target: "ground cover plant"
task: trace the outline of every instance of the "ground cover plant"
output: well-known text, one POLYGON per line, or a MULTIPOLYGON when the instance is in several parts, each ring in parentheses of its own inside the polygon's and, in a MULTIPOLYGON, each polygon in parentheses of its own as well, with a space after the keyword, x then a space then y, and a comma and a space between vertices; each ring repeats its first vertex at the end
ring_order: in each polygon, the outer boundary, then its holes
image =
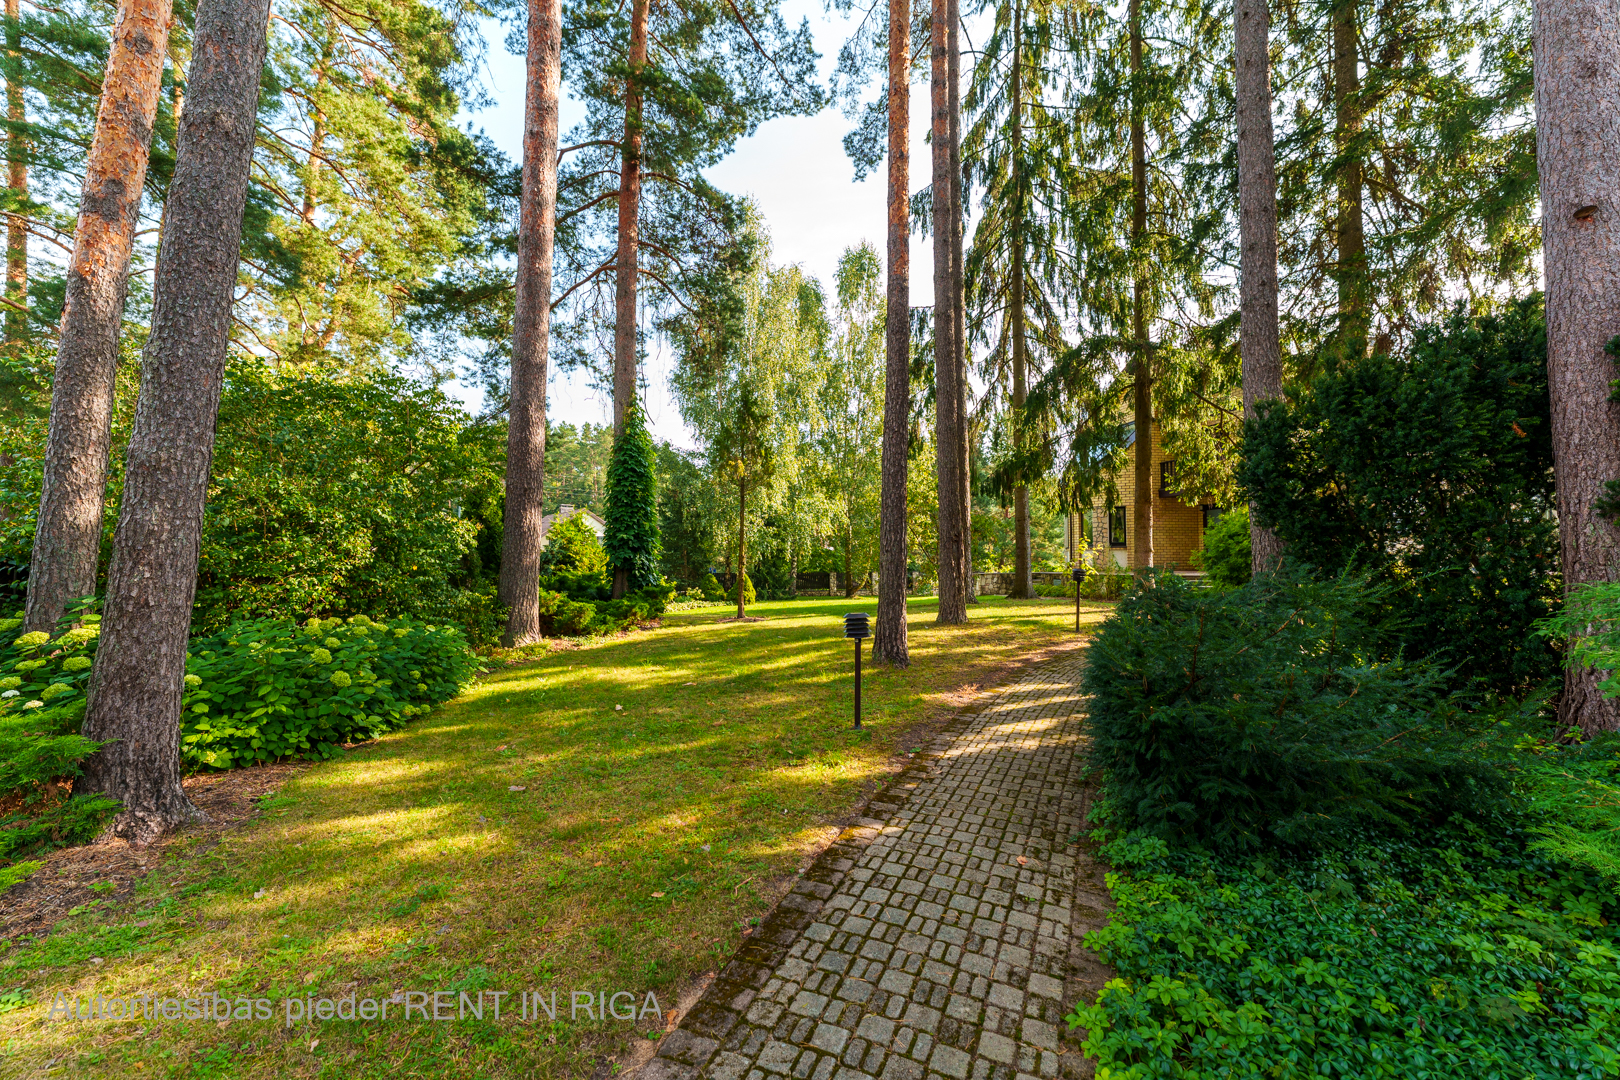
MULTIPOLYGON (((82 910, 41 941, 12 941, 0 951, 0 990, 19 1006, 0 1014, 0 1072, 37 1070, 53 1059, 79 1076, 589 1076, 659 1024, 475 1021, 423 1024, 234 1022, 72 1023, 45 1020, 54 996, 189 991, 274 996, 387 996, 397 989, 514 990, 654 990, 666 1007, 679 987, 731 956, 757 918, 863 794, 914 745, 904 739, 920 716, 953 706, 962 685, 993 685, 1046 648, 1074 644, 1073 601, 983 599, 966 627, 937 627, 932 600, 911 604, 911 668, 866 670, 862 733, 850 731, 851 659, 841 615, 860 604, 839 598, 758 604, 759 622, 728 622, 725 608, 671 613, 651 631, 512 655, 464 696, 365 747, 313 764, 264 802, 261 816, 206 849, 181 839, 128 902, 82 910)), ((1085 603, 1088 627, 1107 609, 1085 603)))
POLYGON ((1085 1029, 1101 1077, 1620 1077, 1620 878, 1605 856, 1620 833, 1620 738, 1568 747, 1553 739, 1534 699, 1511 715, 1471 714, 1444 689, 1447 673, 1393 656, 1375 617, 1384 598, 1354 578, 1322 582, 1284 572, 1229 591, 1199 592, 1156 578, 1125 599, 1087 655, 1095 764, 1105 784, 1098 814, 1117 912, 1088 942, 1119 974, 1093 1002, 1079 1002, 1069 1022, 1085 1029))

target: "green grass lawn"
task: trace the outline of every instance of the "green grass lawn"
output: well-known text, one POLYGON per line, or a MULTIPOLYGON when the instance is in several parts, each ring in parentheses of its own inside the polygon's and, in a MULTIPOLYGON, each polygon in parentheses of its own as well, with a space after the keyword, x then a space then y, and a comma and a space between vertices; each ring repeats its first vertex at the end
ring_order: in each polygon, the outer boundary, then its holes
MULTIPOLYGON (((745 940, 744 932, 908 748, 919 727, 953 705, 962 687, 999 682, 1021 658, 1073 639, 1073 601, 986 599, 966 627, 936 628, 933 600, 912 603, 910 669, 866 669, 863 732, 850 731, 852 646, 840 637, 843 612, 876 609, 874 600, 805 600, 752 607, 764 622, 726 623, 724 607, 670 615, 661 627, 497 668, 473 691, 374 745, 300 772, 219 845, 175 843, 129 903, 74 914, 43 941, 15 943, 0 955, 0 1073, 111 1076, 546 1076, 589 1076, 661 1023, 567 1019, 571 990, 654 992, 667 1010, 680 986, 717 967, 745 940), (289 997, 386 998, 399 990, 468 992, 507 990, 502 1016, 453 1020, 387 1020, 283 1023, 289 997), (59 992, 72 998, 148 996, 273 998, 273 1020, 69 1020, 47 1016, 59 992), (558 992, 558 1021, 513 1019, 520 991, 558 992)), ((1086 622, 1098 622, 1109 608, 1086 603, 1086 622)))

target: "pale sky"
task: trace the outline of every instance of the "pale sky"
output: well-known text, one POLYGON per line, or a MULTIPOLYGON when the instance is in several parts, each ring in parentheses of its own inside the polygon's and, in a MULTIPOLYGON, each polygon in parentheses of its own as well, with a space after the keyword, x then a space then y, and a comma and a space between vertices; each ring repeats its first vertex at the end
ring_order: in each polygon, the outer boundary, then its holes
MULTIPOLYGON (((798 264, 829 287, 840 253, 864 240, 884 251, 886 182, 883 167, 858 184, 841 140, 854 124, 835 107, 812 117, 788 117, 769 121, 706 175, 724 191, 752 196, 760 208, 772 238, 774 264, 798 264)), ((505 30, 493 22, 485 28, 490 45, 485 80, 496 106, 462 116, 481 128, 515 162, 521 160, 524 60, 504 50, 505 30)), ((654 436, 688 448, 694 443, 666 389, 671 359, 665 349, 655 345, 646 370, 648 420, 654 436)), ((592 390, 583 376, 561 377, 552 373, 548 412, 553 421, 605 423, 611 420, 611 397, 592 390)), ((825 12, 820 0, 785 0, 784 17, 795 27, 802 17, 810 20, 824 84, 854 20, 825 12)), ((925 80, 912 88, 912 191, 927 184, 928 88, 925 80)), ((932 303, 932 242, 913 237, 911 255, 912 305, 932 303)), ((565 101, 561 117, 564 134, 582 116, 583 108, 565 101)), ((477 391, 451 386, 449 392, 476 401, 477 391)))

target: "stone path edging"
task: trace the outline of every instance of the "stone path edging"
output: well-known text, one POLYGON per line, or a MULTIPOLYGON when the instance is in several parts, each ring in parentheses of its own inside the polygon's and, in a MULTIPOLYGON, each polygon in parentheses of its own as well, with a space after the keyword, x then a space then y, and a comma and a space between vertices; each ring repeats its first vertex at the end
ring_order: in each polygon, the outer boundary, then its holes
POLYGON ((1098 872, 1077 846, 1087 795, 1081 776, 1080 655, 1070 654, 989 693, 977 710, 959 713, 806 872, 637 1075, 637 1080, 1045 1080, 1058 1077, 1062 1017, 1078 991, 1077 973, 1100 979, 1107 969, 1085 964, 1073 931, 1101 924, 1107 903, 1098 872))

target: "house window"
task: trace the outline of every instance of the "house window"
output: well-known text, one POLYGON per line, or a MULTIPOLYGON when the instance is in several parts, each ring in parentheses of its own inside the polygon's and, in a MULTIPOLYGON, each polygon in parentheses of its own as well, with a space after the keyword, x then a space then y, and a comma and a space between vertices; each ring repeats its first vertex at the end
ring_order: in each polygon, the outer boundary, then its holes
POLYGON ((1163 498, 1174 498, 1174 483, 1175 479, 1174 472, 1175 460, 1166 460, 1160 462, 1159 496, 1163 498))
POLYGON ((1203 505, 1201 508, 1203 515, 1203 527, 1206 531, 1220 519, 1224 512, 1221 508, 1211 505, 1203 505))
POLYGON ((1111 508, 1109 512, 1109 541, 1111 547, 1125 547, 1127 543, 1126 535, 1126 506, 1120 505, 1111 508))

